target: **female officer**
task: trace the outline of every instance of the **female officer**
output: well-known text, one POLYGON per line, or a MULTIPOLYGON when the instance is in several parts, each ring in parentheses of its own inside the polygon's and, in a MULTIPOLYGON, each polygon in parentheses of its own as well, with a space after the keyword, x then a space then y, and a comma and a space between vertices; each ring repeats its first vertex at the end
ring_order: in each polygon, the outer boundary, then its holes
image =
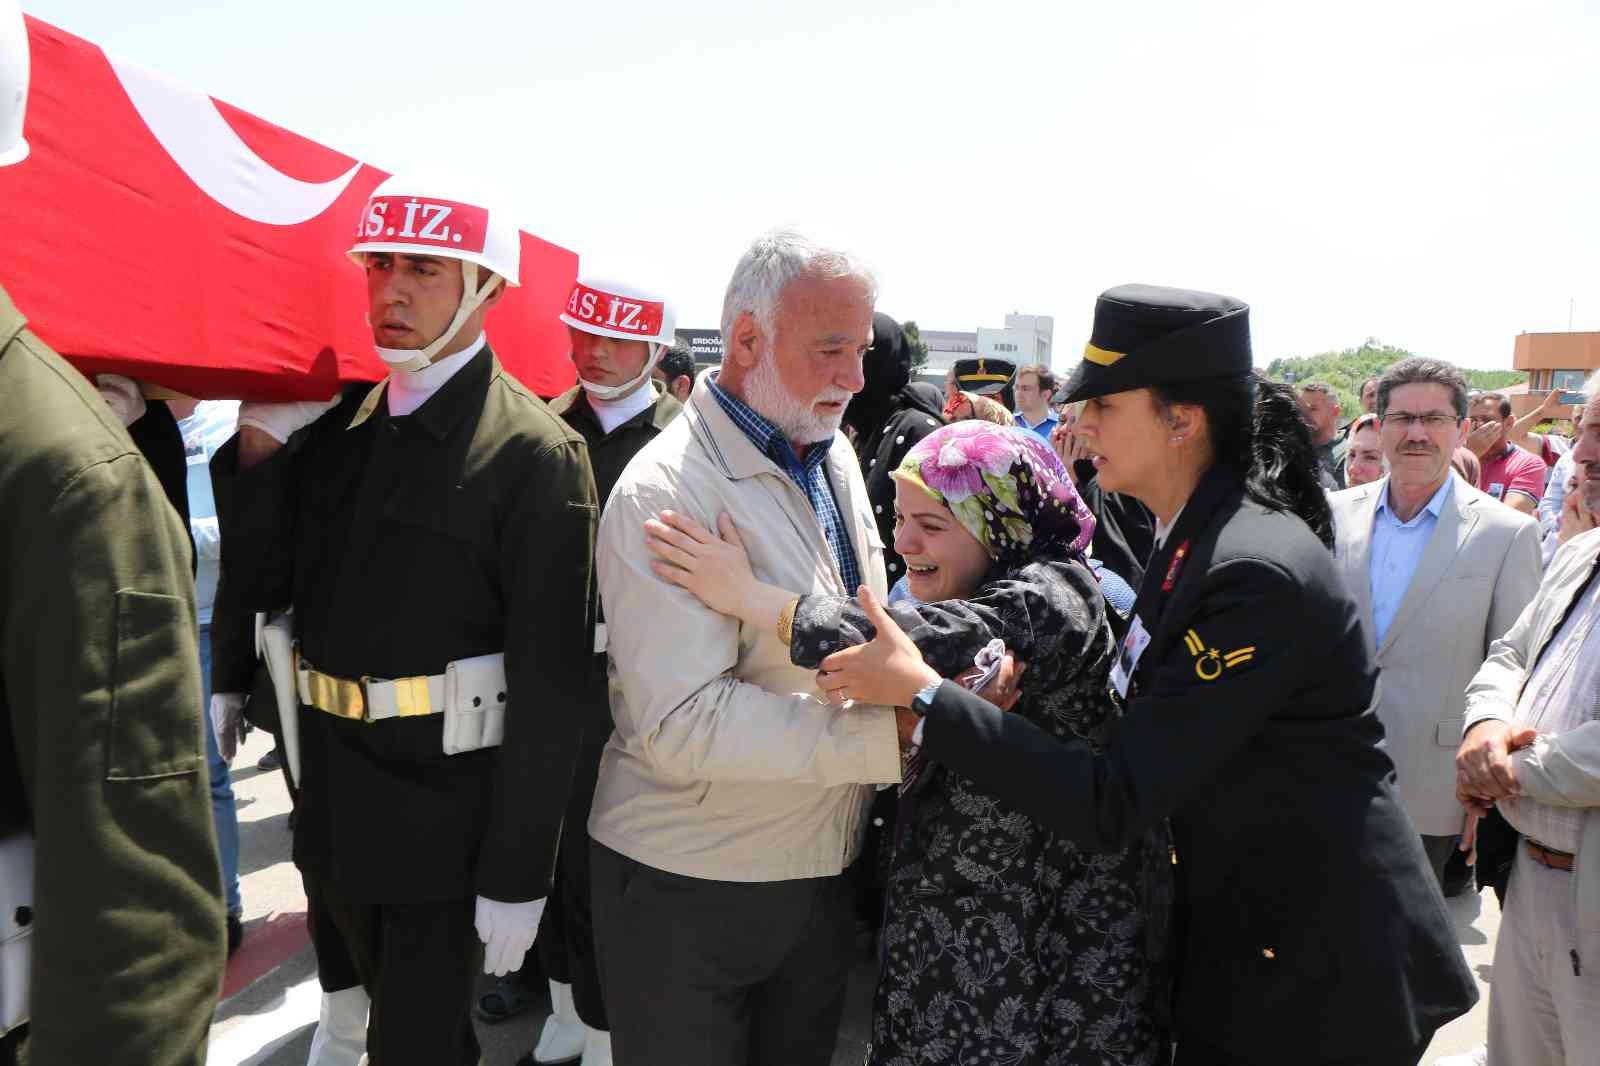
POLYGON ((980 782, 1037 820, 1092 849, 1114 851, 1166 817, 1171 819, 1179 896, 1175 1022, 1178 1066, 1303 1063, 1415 1064, 1438 1027, 1469 1009, 1477 994, 1412 826, 1400 807, 1380 725, 1371 708, 1378 675, 1330 553, 1331 525, 1309 439, 1290 390, 1253 375, 1246 305, 1225 296, 1128 285, 1102 294, 1085 358, 1064 391, 1070 400, 1087 400, 1077 428, 1088 440, 1103 488, 1141 499, 1157 517, 1156 545, 1111 682, 1129 701, 1119 728, 1099 753, 1082 741, 1063 741, 939 678, 875 604, 867 608, 880 637, 823 661, 822 688, 858 702, 911 708, 924 716, 917 739, 929 760, 980 782))

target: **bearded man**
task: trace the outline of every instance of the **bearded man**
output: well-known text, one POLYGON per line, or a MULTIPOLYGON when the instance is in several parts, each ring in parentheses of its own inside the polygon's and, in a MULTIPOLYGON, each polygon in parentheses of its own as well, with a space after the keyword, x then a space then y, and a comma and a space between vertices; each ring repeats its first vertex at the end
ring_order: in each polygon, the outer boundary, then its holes
POLYGON ((844 872, 857 857, 873 784, 900 779, 895 716, 825 703, 810 671, 791 665, 788 642, 776 631, 752 631, 654 574, 643 523, 670 509, 714 529, 724 513, 737 525, 757 578, 794 591, 852 597, 860 584, 886 595, 883 550, 856 457, 839 428, 848 402, 863 385, 863 358, 871 339, 876 282, 853 258, 786 231, 758 238, 738 263, 726 293, 722 319, 726 356, 720 370, 700 377, 682 415, 642 448, 619 478, 602 516, 596 552, 608 635, 610 702, 615 728, 604 752, 589 825, 596 944, 616 1063, 828 1064, 846 991, 853 923, 852 890, 844 872))

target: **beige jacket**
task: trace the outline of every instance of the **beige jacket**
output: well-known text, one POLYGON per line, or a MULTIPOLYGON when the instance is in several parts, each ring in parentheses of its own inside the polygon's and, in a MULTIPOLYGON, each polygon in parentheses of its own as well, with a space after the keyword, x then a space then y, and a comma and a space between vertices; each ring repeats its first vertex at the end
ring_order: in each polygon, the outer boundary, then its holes
MULTIPOLYGON (((775 632, 752 631, 653 575, 641 525, 664 509, 677 510, 714 529, 718 512, 728 511, 740 531, 758 578, 796 592, 852 596, 838 577, 822 530, 803 491, 740 430, 709 392, 707 372, 696 385, 682 416, 642 449, 627 467, 602 511, 596 558, 608 637, 610 696, 615 728, 603 756, 589 829, 594 841, 657 869, 706 879, 755 882, 833 875, 856 858, 874 783, 899 781, 899 755, 894 716, 881 706, 835 707, 821 700, 811 671, 795 667, 775 632)), ((825 466, 868 587, 885 594, 883 552, 855 455, 843 435, 837 435, 825 466)))
MULTIPOLYGON (((1572 540, 1555 554, 1537 595, 1507 634, 1494 644, 1490 655, 1467 689, 1466 729, 1489 718, 1514 723, 1517 703, 1530 672, 1576 601, 1600 568, 1600 530, 1593 530, 1572 540)), ((1586 808, 1573 885, 1580 928, 1600 931, 1600 718, 1557 737, 1543 737, 1513 755, 1514 771, 1523 796, 1548 804, 1586 808)))
POLYGON ((1402 803, 1421 834, 1447 837, 1461 832, 1465 814, 1455 798, 1455 754, 1461 740, 1466 688, 1496 640, 1510 628, 1538 589, 1541 572, 1537 521, 1481 492, 1456 477, 1382 646, 1376 646, 1369 570, 1376 509, 1387 490, 1388 479, 1331 494, 1330 503, 1336 530, 1336 552, 1345 580, 1358 605, 1363 630, 1381 671, 1377 713, 1385 728, 1388 750, 1395 764, 1402 803))

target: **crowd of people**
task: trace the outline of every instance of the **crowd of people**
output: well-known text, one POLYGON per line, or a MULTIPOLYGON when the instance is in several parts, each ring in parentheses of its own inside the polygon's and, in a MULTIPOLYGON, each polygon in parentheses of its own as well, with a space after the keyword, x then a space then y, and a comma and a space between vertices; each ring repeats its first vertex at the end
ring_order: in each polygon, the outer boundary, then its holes
MULTIPOLYGON (((1344 424, 1331 386, 1275 384, 1254 371, 1247 305, 1221 294, 1127 284, 1097 298, 1082 358, 1068 375, 979 357, 952 366, 945 390, 912 380, 913 346, 858 258, 784 229, 757 237, 734 266, 722 303, 723 361, 699 372, 676 340, 673 305, 641 279, 578 278, 562 310, 578 384, 539 398, 501 367, 483 325, 519 272, 516 227, 463 191, 397 176, 371 193, 350 255, 364 280, 374 347, 388 375, 319 403, 161 401, 127 378, 88 379, 42 343, 0 290, 0 635, 0 1062, 201 1065, 226 957, 244 935, 229 765, 251 724, 274 734, 323 997, 308 1066, 475 1066, 475 984, 533 967, 549 982, 550 1016, 522 1062, 827 1065, 832 1059, 859 935, 871 936, 878 961, 866 1062, 1156 1065, 1419 1063, 1436 1031, 1478 1000, 1445 898, 1491 886, 1503 901, 1486 1044, 1462 1061, 1518 1066, 1588 1063, 1600 1045, 1600 581, 1600 374, 1575 412, 1547 403, 1525 417, 1439 359, 1406 358, 1362 386, 1362 414, 1344 424), (483 220, 464 242, 405 224, 416 206, 444 205, 483 220), (1574 439, 1536 427, 1566 413, 1574 439)), ((525 979, 476 1003, 491 1020, 532 998, 525 979)), ((0 141, 0 165, 27 154, 0 141)))

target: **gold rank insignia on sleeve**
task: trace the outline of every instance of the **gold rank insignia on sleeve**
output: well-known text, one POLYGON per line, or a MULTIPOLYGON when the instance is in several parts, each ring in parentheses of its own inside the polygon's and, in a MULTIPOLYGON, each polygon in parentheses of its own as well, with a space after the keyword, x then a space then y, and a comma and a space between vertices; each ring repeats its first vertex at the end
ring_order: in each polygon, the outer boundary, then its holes
POLYGON ((1185 633, 1184 644, 1195 659, 1195 672, 1197 677, 1204 681, 1214 680, 1221 676, 1224 670, 1242 665, 1252 660, 1256 650, 1255 646, 1243 647, 1224 653, 1215 648, 1209 648, 1192 627, 1185 633))

